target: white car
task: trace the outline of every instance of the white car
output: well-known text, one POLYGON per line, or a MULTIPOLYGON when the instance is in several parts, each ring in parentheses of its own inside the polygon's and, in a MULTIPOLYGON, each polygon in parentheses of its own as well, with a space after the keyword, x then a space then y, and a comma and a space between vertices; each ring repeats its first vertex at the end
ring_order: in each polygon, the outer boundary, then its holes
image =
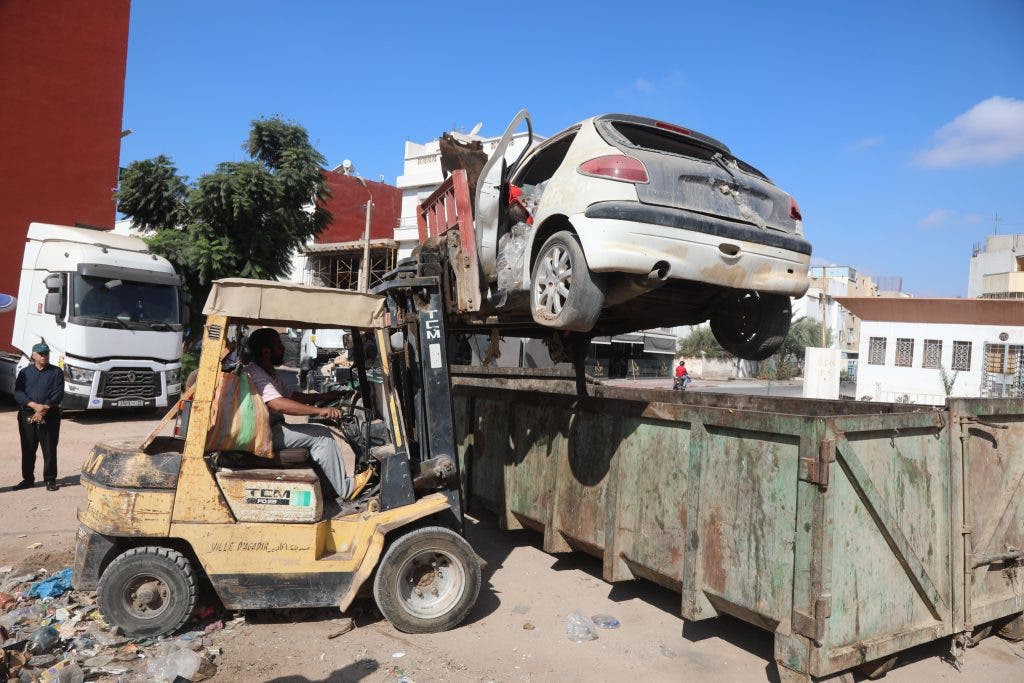
POLYGON ((804 239, 799 205, 758 170, 735 157, 723 143, 691 130, 654 119, 615 114, 590 118, 524 150, 512 163, 504 157, 515 132, 524 122, 533 135, 528 112, 522 110, 512 122, 481 172, 475 198, 475 227, 480 271, 491 300, 505 309, 528 303, 533 322, 547 327, 591 334, 612 334, 644 328, 710 322, 717 340, 733 355, 748 359, 765 359, 779 348, 791 324, 790 298, 805 294, 812 245, 804 239))

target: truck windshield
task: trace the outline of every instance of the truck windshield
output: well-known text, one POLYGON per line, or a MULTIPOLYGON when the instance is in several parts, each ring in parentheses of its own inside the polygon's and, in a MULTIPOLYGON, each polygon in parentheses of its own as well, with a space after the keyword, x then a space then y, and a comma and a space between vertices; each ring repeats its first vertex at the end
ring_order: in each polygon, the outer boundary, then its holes
POLYGON ((73 307, 72 316, 112 321, 124 325, 132 323, 150 327, 162 327, 179 324, 178 297, 177 288, 173 286, 110 278, 74 274, 72 287, 73 307))

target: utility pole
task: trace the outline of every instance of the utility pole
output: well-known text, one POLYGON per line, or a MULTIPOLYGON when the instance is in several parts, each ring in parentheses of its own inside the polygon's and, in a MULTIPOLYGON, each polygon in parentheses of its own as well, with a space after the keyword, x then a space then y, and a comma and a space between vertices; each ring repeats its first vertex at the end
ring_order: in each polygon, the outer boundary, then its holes
POLYGON ((821 348, 827 348, 827 302, 828 284, 827 267, 822 266, 822 284, 820 297, 822 317, 821 332, 821 348))
POLYGON ((370 241, 372 208, 373 204, 371 195, 366 204, 366 215, 363 239, 363 266, 361 273, 359 291, 366 293, 369 292, 370 270, 370 241))
MULTIPOLYGON (((372 193, 369 189, 365 180, 360 176, 352 172, 353 177, 364 187, 368 194, 367 202, 365 206, 366 210, 365 224, 363 238, 363 253, 362 264, 359 272, 358 291, 365 293, 369 293, 370 271, 370 248, 371 218, 373 202, 372 199, 372 193)), ((349 173, 349 169, 353 170, 350 163, 346 159, 346 172, 349 173)))

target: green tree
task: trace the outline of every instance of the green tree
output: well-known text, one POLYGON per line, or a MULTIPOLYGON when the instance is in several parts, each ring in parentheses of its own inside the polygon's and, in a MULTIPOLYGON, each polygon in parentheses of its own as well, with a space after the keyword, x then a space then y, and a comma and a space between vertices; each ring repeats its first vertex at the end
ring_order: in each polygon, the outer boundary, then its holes
POLYGON ((132 163, 123 175, 117 195, 118 210, 132 220, 133 224, 152 233, 147 240, 152 251, 167 258, 175 267, 192 302, 192 331, 198 331, 201 321, 200 310, 215 279, 230 277, 276 279, 289 274, 292 253, 325 228, 332 217, 322 206, 330 194, 322 170, 325 159, 311 144, 305 128, 276 118, 254 120, 243 148, 251 160, 238 162, 223 162, 193 183, 180 176, 171 159, 163 155, 132 163))
MULTIPOLYGON (((822 326, 820 322, 803 316, 791 324, 785 340, 777 355, 784 356, 794 356, 797 360, 802 361, 807 347, 821 347, 821 336, 822 326)), ((832 341, 831 331, 826 330, 827 345, 831 345, 832 341)))
POLYGON ((706 357, 720 359, 733 357, 719 345, 710 327, 705 325, 693 327, 688 335, 677 340, 677 354, 684 357, 691 358, 706 357))

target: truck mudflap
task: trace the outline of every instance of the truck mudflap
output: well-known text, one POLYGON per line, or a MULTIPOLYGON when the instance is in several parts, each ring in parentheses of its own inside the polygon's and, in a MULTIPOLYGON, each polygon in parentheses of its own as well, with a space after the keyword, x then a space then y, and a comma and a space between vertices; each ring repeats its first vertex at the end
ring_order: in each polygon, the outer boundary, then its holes
POLYGON ((93 591, 97 589, 101 571, 115 545, 115 538, 98 533, 80 524, 77 533, 75 557, 73 571, 73 588, 80 591, 93 591))

